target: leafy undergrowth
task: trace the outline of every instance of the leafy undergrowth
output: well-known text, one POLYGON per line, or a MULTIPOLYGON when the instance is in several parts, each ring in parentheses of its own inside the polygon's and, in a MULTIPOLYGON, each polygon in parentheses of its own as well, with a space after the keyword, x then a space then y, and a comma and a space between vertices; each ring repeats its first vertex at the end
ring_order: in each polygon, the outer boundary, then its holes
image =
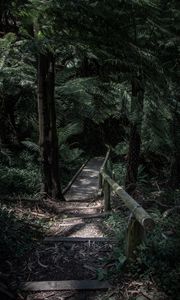
POLYGON ((115 214, 106 221, 106 226, 110 227, 113 233, 115 233, 119 242, 117 247, 114 251, 114 263, 109 265, 108 271, 104 272, 104 277, 111 279, 122 289, 113 291, 112 295, 107 294, 107 299, 115 300, 116 299, 139 300, 152 299, 150 300, 180 299, 180 288, 179 284, 180 280, 180 259, 179 255, 180 251, 180 229, 179 206, 174 206, 179 196, 179 192, 172 193, 172 191, 162 192, 163 196, 161 199, 158 192, 155 198, 154 193, 150 193, 148 198, 151 205, 148 209, 156 223, 155 229, 146 236, 146 240, 144 242, 136 251, 136 260, 127 262, 125 255, 125 237, 127 228, 128 216, 128 212, 124 209, 115 210, 115 214), (170 205, 170 196, 174 195, 171 201, 171 208, 170 205))
POLYGON ((44 235, 46 231, 49 227, 49 219, 30 208, 22 206, 16 203, 17 204, 0 204, 0 222, 1 226, 0 235, 0 281, 2 277, 8 279, 8 283, 12 283, 13 288, 13 282, 17 283, 16 279, 18 271, 21 272, 22 262, 25 256, 27 257, 31 252, 33 248, 35 248, 44 235))
MULTIPOLYGON (((19 149, 15 152, 11 152, 10 150, 6 149, 0 151, 0 186, 1 196, 4 196, 4 198, 10 197, 33 198, 39 196, 40 187, 41 183, 40 180, 41 176, 40 172, 39 151, 38 145, 31 142, 26 141, 26 148, 28 144, 28 150, 19 149)), ((60 156, 61 174, 62 172, 61 180, 61 184, 63 188, 67 185, 77 171, 87 159, 89 157, 81 151, 76 148, 71 150, 66 148, 63 153, 64 155, 65 163, 60 156)))

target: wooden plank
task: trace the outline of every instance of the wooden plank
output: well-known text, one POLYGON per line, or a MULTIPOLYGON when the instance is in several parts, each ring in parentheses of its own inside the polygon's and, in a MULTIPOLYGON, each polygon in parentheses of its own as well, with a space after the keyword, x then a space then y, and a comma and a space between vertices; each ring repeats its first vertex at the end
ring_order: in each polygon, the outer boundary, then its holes
POLYGON ((93 242, 112 242, 116 240, 114 239, 112 239, 104 237, 64 237, 60 236, 56 235, 58 236, 53 236, 47 237, 44 239, 44 243, 48 243, 65 242, 90 242, 88 241, 93 242))
POLYGON ((111 286, 107 281, 89 280, 79 280, 81 281, 75 280, 71 280, 69 281, 52 281, 32 282, 26 282, 21 284, 20 289, 24 291, 54 291, 73 290, 105 290, 111 288, 111 286))

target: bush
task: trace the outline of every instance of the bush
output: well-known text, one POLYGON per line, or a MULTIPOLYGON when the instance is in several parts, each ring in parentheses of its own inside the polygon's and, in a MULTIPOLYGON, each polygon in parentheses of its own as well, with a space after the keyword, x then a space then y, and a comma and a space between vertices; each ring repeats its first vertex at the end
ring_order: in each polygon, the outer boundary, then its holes
POLYGON ((24 193, 31 194, 36 193, 39 187, 39 178, 40 178, 38 170, 31 169, 33 170, 26 169, 22 169, 13 167, 1 166, 0 173, 0 185, 1 195, 4 194, 15 194, 13 193, 24 194, 24 193))
MULTIPOLYGON (((171 299, 179 299, 180 295, 180 288, 179 284, 180 278, 180 255, 179 257, 180 249, 180 220, 178 215, 173 215, 172 217, 164 218, 158 210, 153 210, 152 215, 156 222, 155 228, 153 232, 147 235, 145 242, 139 246, 136 252, 136 261, 129 262, 127 266, 128 270, 132 277, 137 279, 139 278, 144 279, 149 278, 153 278, 162 291, 164 291, 171 296, 171 299)), ((117 237, 119 246, 115 249, 114 255, 116 262, 116 272, 122 272, 122 266, 125 260, 124 253, 125 239, 127 224, 125 217, 122 212, 118 212, 118 214, 114 214, 106 220, 106 225, 108 225, 117 237)))
POLYGON ((179 255, 180 251, 180 221, 178 215, 177 217, 168 219, 160 218, 158 223, 153 233, 148 236, 146 241, 143 245, 139 246, 138 257, 136 264, 131 265, 131 269, 135 272, 141 276, 143 272, 143 276, 150 275, 154 277, 157 284, 167 293, 172 296, 176 295, 174 299, 176 299, 178 293, 180 297, 180 289, 179 285, 180 275, 180 259, 179 255))
POLYGON ((7 259, 11 259, 18 258, 25 254, 25 252, 30 251, 33 245, 42 235, 42 230, 39 225, 39 227, 34 226, 27 223, 27 219, 21 217, 16 215, 12 210, 8 210, 5 206, 0 206, 0 222, 1 226, 0 237, 0 258, 4 260, 0 263, 2 263, 7 259))

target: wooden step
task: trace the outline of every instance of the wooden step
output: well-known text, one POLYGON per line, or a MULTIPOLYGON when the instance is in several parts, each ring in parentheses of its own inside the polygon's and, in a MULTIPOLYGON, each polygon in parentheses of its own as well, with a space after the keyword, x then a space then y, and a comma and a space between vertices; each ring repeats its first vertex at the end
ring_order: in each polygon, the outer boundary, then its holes
POLYGON ((65 242, 115 242, 115 239, 112 239, 104 237, 67 237, 57 236, 53 236, 51 237, 47 237, 44 239, 44 243, 48 243, 65 242))
POLYGON ((54 291, 73 290, 105 290, 111 288, 111 286, 107 281, 89 280, 71 280, 69 281, 52 281, 32 282, 26 282, 21 284, 20 289, 24 291, 34 291, 32 292, 39 291, 54 291))
POLYGON ((87 208, 87 210, 91 209, 89 210, 98 209, 102 209, 103 207, 103 205, 97 205, 91 206, 90 203, 88 207, 88 205, 86 206, 61 206, 63 207, 59 208, 59 212, 70 211, 82 210, 86 210, 87 208))
POLYGON ((98 209, 94 208, 87 208, 82 210, 78 209, 73 209, 69 210, 63 209, 64 210, 59 210, 59 215, 62 219, 63 217, 63 216, 67 218, 70 217, 75 218, 73 217, 85 218, 90 217, 94 215, 100 214, 101 208, 98 209))
POLYGON ((64 217, 64 221, 70 221, 82 219, 87 219, 100 218, 104 218, 112 214, 111 212, 102 212, 104 213, 90 214, 87 215, 83 214, 79 215, 75 217, 69 217, 65 219, 64 217))

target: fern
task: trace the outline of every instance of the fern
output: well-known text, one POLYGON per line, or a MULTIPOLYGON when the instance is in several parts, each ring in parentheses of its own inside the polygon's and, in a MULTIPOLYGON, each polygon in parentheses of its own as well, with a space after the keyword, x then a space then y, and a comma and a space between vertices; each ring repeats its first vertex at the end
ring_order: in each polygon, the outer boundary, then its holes
POLYGON ((35 143, 31 141, 22 141, 21 144, 27 148, 29 150, 33 152, 35 152, 39 153, 39 145, 38 145, 35 143))

